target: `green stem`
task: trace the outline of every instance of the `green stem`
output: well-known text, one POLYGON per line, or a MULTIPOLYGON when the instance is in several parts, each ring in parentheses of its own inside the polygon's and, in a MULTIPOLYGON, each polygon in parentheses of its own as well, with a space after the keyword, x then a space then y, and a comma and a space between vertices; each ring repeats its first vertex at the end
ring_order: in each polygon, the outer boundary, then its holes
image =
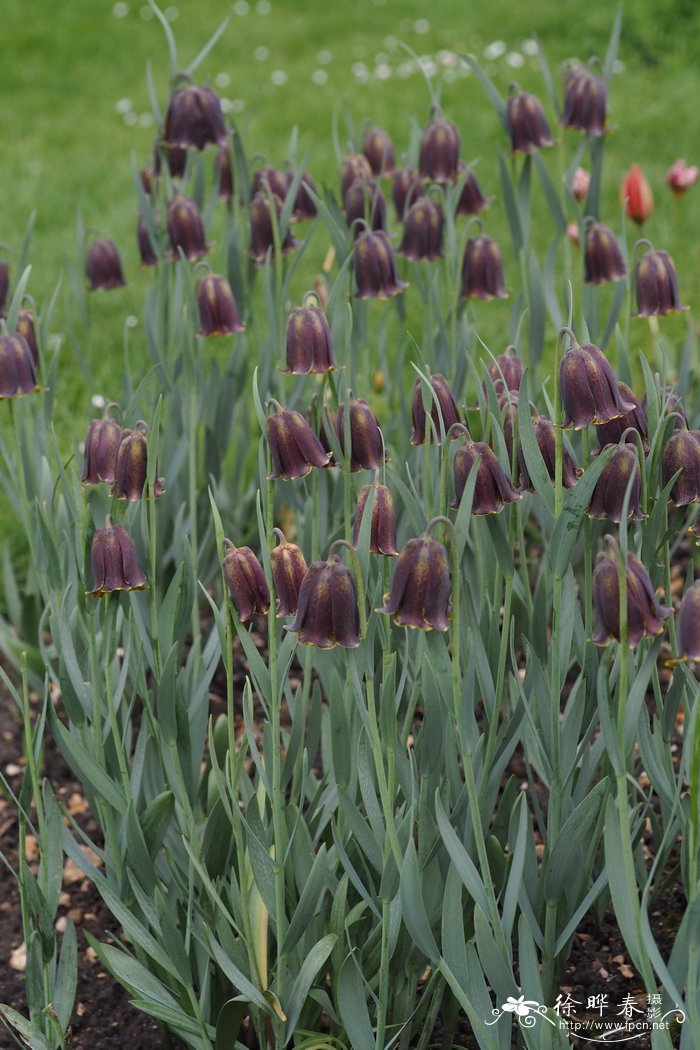
MULTIPOLYGON (((190 511, 190 542, 192 553, 192 580, 193 594, 198 594, 197 569, 199 562, 198 529, 198 507, 197 496, 199 489, 198 459, 199 433, 197 409, 197 384, 193 381, 190 388, 189 407, 188 477, 188 495, 190 511)), ((197 639, 200 628, 198 602, 193 602, 191 625, 193 641, 197 639)), ((151 587, 155 587, 155 578, 151 582, 151 587)))
MULTIPOLYGON (((278 678, 277 643, 277 626, 275 614, 274 582, 270 579, 270 605, 268 613, 268 665, 270 676, 270 694, 269 699, 272 736, 272 810, 275 851, 275 908, 277 959, 276 976, 278 997, 284 1002, 284 959, 282 948, 287 926, 285 902, 286 889, 285 880, 285 859, 287 840, 284 800, 281 785, 282 749, 281 732, 281 693, 278 678)), ((268 480, 266 516, 267 540, 271 550, 275 544, 274 525, 274 483, 268 480)))

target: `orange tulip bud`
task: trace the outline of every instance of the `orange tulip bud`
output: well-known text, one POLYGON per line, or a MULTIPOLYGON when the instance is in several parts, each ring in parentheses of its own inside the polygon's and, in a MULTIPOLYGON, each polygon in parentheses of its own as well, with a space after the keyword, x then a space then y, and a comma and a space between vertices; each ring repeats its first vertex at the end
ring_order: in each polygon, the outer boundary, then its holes
POLYGON ((633 164, 623 180, 621 190, 621 198, 625 205, 627 216, 640 225, 651 215, 654 205, 653 193, 646 177, 639 165, 633 164))

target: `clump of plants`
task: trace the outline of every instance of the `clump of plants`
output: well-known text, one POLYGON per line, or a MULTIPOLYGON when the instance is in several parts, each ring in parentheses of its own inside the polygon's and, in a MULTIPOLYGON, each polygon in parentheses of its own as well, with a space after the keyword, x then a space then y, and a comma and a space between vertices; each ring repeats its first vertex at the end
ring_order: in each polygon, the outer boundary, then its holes
MULTIPOLYGON (((30 272, 25 268, 10 298, 0 348, 0 390, 13 428, 2 448, 2 482, 26 533, 29 560, 21 588, 8 564, 3 647, 20 672, 16 686, 3 676, 25 718, 27 772, 17 804, 23 834, 30 826, 42 850, 39 874, 18 870, 27 950, 27 1014, 0 1006, 9 1029, 35 1050, 67 1046, 75 986, 75 930, 54 934, 63 850, 93 881, 125 936, 92 947, 139 1007, 192 1048, 401 1048, 449 1045, 464 1017, 481 1050, 577 1045, 560 988, 575 934, 585 915, 614 911, 643 998, 635 1000, 655 1048, 690 1047, 700 1026, 698 957, 700 733, 694 661, 700 659, 700 597, 693 570, 700 464, 692 368, 693 329, 677 347, 664 336, 665 315, 683 310, 674 260, 647 241, 631 244, 626 219, 643 224, 653 204, 640 170, 629 173, 619 214, 600 214, 610 87, 620 19, 603 60, 567 67, 559 85, 540 53, 545 99, 514 83, 506 99, 471 56, 494 116, 500 181, 488 196, 461 155, 461 131, 432 92, 430 117, 399 168, 387 132, 374 127, 339 160, 338 186, 317 186, 303 159, 284 169, 254 166, 211 89, 194 81, 201 56, 180 76, 172 30, 163 17, 171 54, 172 91, 159 127, 152 165, 133 172, 145 297, 139 369, 126 354, 123 386, 68 458, 52 425, 52 388, 59 363, 46 341, 53 305, 26 313, 30 272), (83 787, 101 834, 91 842, 40 778, 43 733, 50 732, 83 787), (657 947, 649 918, 670 879, 681 885, 686 907, 670 957, 657 947), (496 346, 481 341, 484 318, 498 310, 503 334, 496 346), (506 215, 510 244, 489 235, 489 207, 506 215), (39 720, 30 720, 29 685, 44 696, 39 720), (685 576, 680 601, 673 580, 679 563, 685 576)), ((124 280, 118 249, 106 238, 83 237, 90 293, 112 295, 124 280)), ((90 303, 79 280, 69 295, 76 331, 87 321, 90 303)), ((581 1002, 577 1020, 595 1023, 581 1002)))

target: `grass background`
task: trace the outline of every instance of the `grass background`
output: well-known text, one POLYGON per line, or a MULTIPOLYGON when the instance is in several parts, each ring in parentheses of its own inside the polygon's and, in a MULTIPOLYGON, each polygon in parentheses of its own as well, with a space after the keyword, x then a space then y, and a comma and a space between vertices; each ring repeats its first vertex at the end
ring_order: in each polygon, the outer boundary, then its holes
MULTIPOLYGON (((149 61, 163 112, 168 98, 168 53, 163 29, 143 0, 71 0, 57 6, 45 0, 4 0, 3 11, 4 56, 0 68, 3 140, 0 156, 0 241, 7 245, 14 284, 20 247, 29 216, 35 212, 29 289, 41 311, 60 278, 63 286, 51 327, 62 348, 55 397, 57 433, 67 455, 79 443, 94 412, 90 397, 99 393, 109 400, 120 398, 125 317, 138 318, 152 274, 140 270, 135 236, 136 202, 131 169, 149 162, 156 132, 145 72, 149 61), (122 252, 129 287, 87 297, 88 321, 80 351, 88 368, 79 371, 67 319, 70 312, 70 268, 83 273, 75 236, 78 211, 85 226, 115 240, 122 252)), ((507 146, 500 124, 476 78, 456 56, 469 51, 485 66, 504 95, 512 79, 541 97, 554 124, 541 73, 526 44, 536 35, 542 43, 556 82, 562 61, 604 54, 616 9, 606 0, 552 6, 550 0, 476 0, 468 5, 450 0, 358 0, 351 5, 318 0, 241 0, 231 5, 215 0, 162 4, 177 40, 179 68, 185 68, 229 13, 229 24, 195 79, 214 85, 242 135, 248 155, 262 155, 273 165, 284 166, 293 128, 298 130, 298 151, 318 185, 337 193, 338 169, 333 147, 334 118, 344 143, 348 127, 369 119, 388 128, 400 156, 428 119, 430 98, 426 82, 402 44, 434 63, 445 115, 461 127, 463 159, 480 158, 478 172, 484 192, 498 195, 497 146, 507 146)), ((690 163, 700 160, 697 101, 700 60, 700 6, 691 0, 640 0, 625 11, 618 69, 610 94, 610 120, 616 131, 608 137, 601 218, 620 230, 619 183, 631 162, 640 161, 650 178, 657 206, 644 231, 657 248, 668 248, 677 263, 682 301, 692 305, 700 280, 700 189, 674 201, 663 181, 668 166, 681 155, 690 163)), ((511 304, 493 302, 475 317, 496 353, 507 341, 511 304)), ((578 142, 577 135, 560 133, 560 146, 546 157, 551 174, 557 178, 578 142)), ((508 242, 503 206, 499 199, 485 217, 486 230, 502 242, 508 242)), ((306 258, 300 293, 312 283, 308 265, 320 265, 327 243, 323 234, 306 258)), ((223 237, 214 233, 213 271, 221 270, 223 237)), ((137 320, 129 338, 132 355, 142 351, 137 320)), ((672 319, 666 330, 681 337, 688 321, 672 319)), ((6 510, 0 509, 5 533, 19 543, 6 510)), ((247 351, 255 353, 255 326, 249 327, 247 351)), ((516 263, 506 255, 506 279, 516 263)))

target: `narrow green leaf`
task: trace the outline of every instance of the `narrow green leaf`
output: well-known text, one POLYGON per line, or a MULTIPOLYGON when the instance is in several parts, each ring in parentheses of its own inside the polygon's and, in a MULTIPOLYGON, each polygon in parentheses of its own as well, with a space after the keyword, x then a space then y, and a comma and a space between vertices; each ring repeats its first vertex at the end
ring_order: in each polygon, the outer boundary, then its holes
POLYGON ((294 948, 302 935, 306 932, 308 924, 318 908, 320 896, 324 892, 329 875, 326 844, 323 843, 317 853, 309 875, 306 881, 300 898, 287 930, 282 947, 282 954, 288 956, 294 948))
POLYGON ((294 1035, 300 1014, 309 994, 310 989, 319 971, 328 958, 336 942, 337 938, 335 934, 329 934, 317 942, 309 951, 292 986, 285 1008, 287 1019, 285 1027, 285 1046, 294 1035))
POLYGON ((74 924, 69 919, 62 937, 60 957, 55 980, 53 995, 53 1004, 59 1019, 60 1028, 65 1032, 68 1028, 73 1010, 77 988, 78 966, 77 941, 74 924))
POLYGON ((95 795, 107 803, 122 816, 126 811, 127 803, 119 786, 115 783, 87 750, 79 742, 75 736, 60 721, 51 703, 48 709, 49 721, 54 738, 59 748, 71 767, 81 779, 89 785, 95 795))
POLYGON ((243 1022, 249 1011, 249 1004, 245 1000, 233 998, 225 1002, 218 1013, 216 1027, 215 1050, 230 1050, 236 1043, 243 1022))
POLYGON ((440 956, 429 922, 422 894, 421 877, 414 841, 410 837, 400 874, 400 889, 403 918, 410 935, 419 949, 431 962, 435 962, 440 956))
POLYGON ((53 1044, 49 1045, 44 1036, 29 1020, 8 1005, 0 1004, 0 1014, 7 1022, 20 1036, 26 1045, 32 1050, 53 1050, 53 1044))
POLYGON ((353 1050, 375 1050, 375 1042, 362 977, 353 953, 346 957, 339 974, 337 993, 339 1012, 353 1050))
POLYGON ((435 802, 435 809, 438 828, 443 841, 453 863, 464 885, 475 902, 486 912, 488 911, 488 900, 484 886, 477 869, 449 821, 443 807, 440 797, 436 793, 435 802))
POLYGON ((544 878, 544 895, 546 901, 556 901, 561 898, 576 869, 580 869, 584 856, 590 846, 590 833, 599 815, 608 790, 607 781, 604 777, 574 810, 563 824, 558 837, 551 850, 544 878))

